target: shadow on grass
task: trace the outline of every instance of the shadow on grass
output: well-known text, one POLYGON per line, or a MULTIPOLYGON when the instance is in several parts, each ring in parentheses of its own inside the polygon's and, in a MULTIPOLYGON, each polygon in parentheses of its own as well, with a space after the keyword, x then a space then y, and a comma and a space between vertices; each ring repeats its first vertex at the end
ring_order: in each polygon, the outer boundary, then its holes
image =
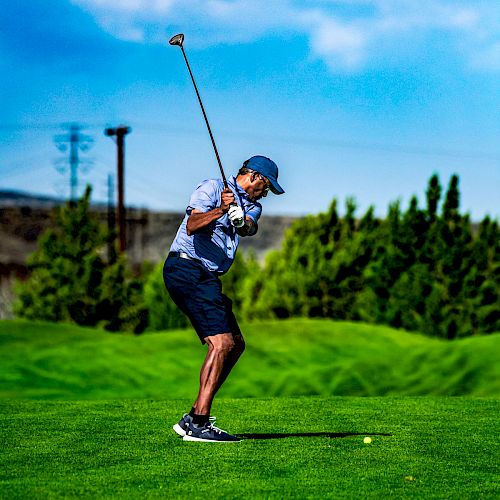
POLYGON ((263 433, 255 434, 251 433, 241 434, 237 434, 237 437, 244 439, 262 440, 269 439, 280 439, 292 437, 327 437, 332 439, 336 439, 349 437, 356 436, 392 436, 391 434, 385 433, 342 433, 320 432, 313 432, 309 433, 263 433))

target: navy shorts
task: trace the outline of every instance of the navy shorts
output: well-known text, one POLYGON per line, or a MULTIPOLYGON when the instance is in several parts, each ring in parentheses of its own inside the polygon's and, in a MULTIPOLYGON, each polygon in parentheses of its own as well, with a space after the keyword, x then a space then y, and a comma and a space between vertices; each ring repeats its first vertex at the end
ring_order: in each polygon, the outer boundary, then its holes
POLYGON ((188 316, 202 343, 205 343, 205 337, 225 333, 231 333, 235 336, 240 336, 241 332, 232 310, 232 301, 222 293, 222 285, 218 276, 214 273, 207 270, 199 261, 186 259, 176 256, 168 256, 164 264, 163 273, 165 285, 174 303, 188 316))

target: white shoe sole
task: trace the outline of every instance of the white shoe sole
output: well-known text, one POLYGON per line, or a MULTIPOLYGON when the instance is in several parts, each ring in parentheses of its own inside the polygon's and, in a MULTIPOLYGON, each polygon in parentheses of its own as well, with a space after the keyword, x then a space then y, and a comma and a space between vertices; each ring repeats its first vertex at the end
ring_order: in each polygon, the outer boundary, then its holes
POLYGON ((173 429, 179 436, 184 437, 186 434, 186 432, 181 428, 179 424, 175 424, 173 427, 173 429))
POLYGON ((235 441, 226 441, 212 440, 199 438, 185 434, 183 438, 184 441, 198 442, 211 443, 237 443, 241 442, 241 440, 235 441))

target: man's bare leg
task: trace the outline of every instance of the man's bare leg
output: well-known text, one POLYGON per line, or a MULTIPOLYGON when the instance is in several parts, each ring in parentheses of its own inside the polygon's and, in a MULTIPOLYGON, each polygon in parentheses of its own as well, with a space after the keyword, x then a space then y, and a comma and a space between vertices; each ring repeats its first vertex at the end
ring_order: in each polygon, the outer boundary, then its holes
POLYGON ((244 349, 244 345, 243 337, 239 336, 233 337, 232 333, 225 333, 212 336, 206 337, 206 341, 208 346, 208 351, 200 372, 200 386, 197 399, 193 406, 197 415, 209 415, 214 396, 225 380, 241 355, 244 349))
POLYGON ((223 371, 219 379, 217 388, 216 389, 216 393, 220 388, 227 378, 229 374, 243 353, 245 349, 245 343, 243 338, 240 334, 236 336, 233 336, 233 338, 235 345, 225 362, 224 365, 223 371))

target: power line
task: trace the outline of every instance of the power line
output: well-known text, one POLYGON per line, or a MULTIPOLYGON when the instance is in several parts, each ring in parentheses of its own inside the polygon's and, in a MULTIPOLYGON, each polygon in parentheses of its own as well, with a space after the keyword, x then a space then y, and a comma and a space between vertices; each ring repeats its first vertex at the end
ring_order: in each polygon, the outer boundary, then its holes
MULTIPOLYGON (((303 136, 262 135, 251 132, 228 131, 223 129, 219 131, 220 135, 239 138, 268 139, 288 144, 300 144, 332 147, 336 148, 384 152, 428 156, 437 156, 459 158, 479 159, 490 161, 500 162, 500 155, 493 154, 476 151, 455 150, 444 148, 428 148, 386 143, 365 143, 357 141, 349 141, 334 139, 321 139, 303 136)), ((178 125, 172 126, 165 124, 142 124, 134 125, 148 131, 148 135, 152 132, 160 132, 169 135, 189 135, 194 134, 201 135, 205 135, 201 130, 179 127, 178 125)))
MULTIPOLYGON (((20 131, 47 130, 58 130, 62 128, 68 128, 72 123, 58 123, 54 122, 52 123, 10 123, 0 124, 0 131, 20 131)), ((87 129, 101 129, 105 128, 105 124, 80 124, 81 127, 87 129)))
MULTIPOLYGON (((287 144, 299 144, 331 147, 343 149, 362 150, 370 152, 382 152, 394 154, 407 154, 421 156, 432 156, 475 159, 487 161, 500 162, 500 154, 494 154, 478 151, 472 151, 443 148, 429 148, 389 143, 367 143, 359 141, 349 141, 337 139, 316 138, 304 136, 288 136, 268 134, 264 135, 240 131, 230 131, 222 129, 219 134, 229 137, 273 140, 287 144)), ((177 124, 139 122, 133 125, 137 135, 142 131, 148 134, 159 133, 175 136, 182 135, 206 135, 200 129, 181 127, 177 124)), ((59 128, 61 124, 46 123, 44 124, 0 124, 0 130, 19 130, 50 129, 59 128)), ((84 128, 97 129, 103 129, 105 125, 97 124, 89 124, 84 128)))
POLYGON ((49 166, 41 164, 46 158, 49 153, 45 152, 43 153, 38 153, 13 162, 10 162, 6 165, 1 165, 0 170, 2 178, 9 177, 14 177, 18 175, 23 173, 41 169, 42 168, 46 168, 49 166))

